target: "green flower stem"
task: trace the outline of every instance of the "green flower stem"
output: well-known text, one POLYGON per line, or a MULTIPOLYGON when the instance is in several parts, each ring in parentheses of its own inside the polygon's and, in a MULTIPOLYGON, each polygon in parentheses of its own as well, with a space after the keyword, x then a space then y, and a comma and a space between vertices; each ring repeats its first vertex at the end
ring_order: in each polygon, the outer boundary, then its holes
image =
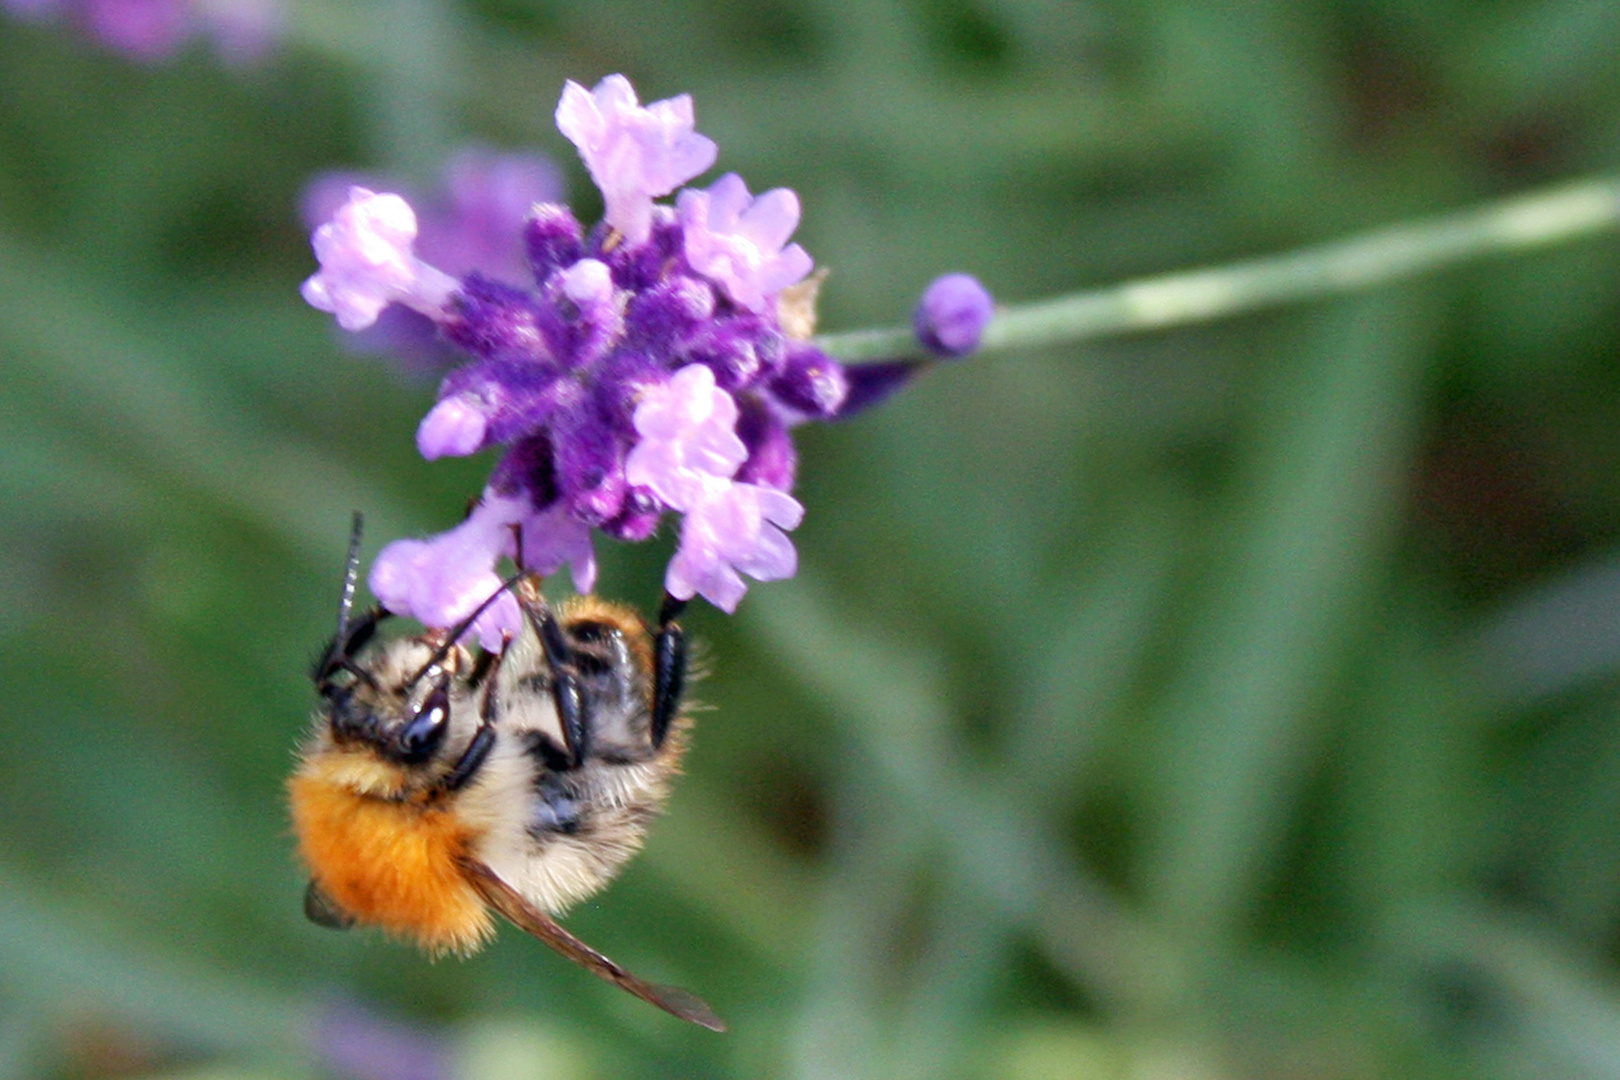
MULTIPOLYGON (((1594 177, 1432 218, 1385 227, 1347 239, 1213 268, 1162 275, 1001 310, 987 328, 978 354, 1079 341, 1203 322, 1277 305, 1356 292, 1482 256, 1536 248, 1620 225, 1620 180, 1594 177)), ((921 356, 912 328, 905 326, 822 336, 816 344, 847 363, 921 356)))

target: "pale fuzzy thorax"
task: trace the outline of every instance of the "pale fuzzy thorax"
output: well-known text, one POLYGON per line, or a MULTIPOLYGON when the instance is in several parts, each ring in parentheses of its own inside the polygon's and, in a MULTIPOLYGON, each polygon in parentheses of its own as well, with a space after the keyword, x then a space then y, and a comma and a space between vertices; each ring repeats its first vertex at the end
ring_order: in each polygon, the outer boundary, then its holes
MULTIPOLYGON (((526 817, 512 813, 512 808, 534 799, 535 763, 514 738, 503 738, 479 779, 462 796, 466 818, 483 826, 474 854, 543 910, 556 914, 603 888, 641 847, 648 825, 666 799, 683 747, 683 725, 676 725, 656 757, 648 744, 651 652, 647 632, 633 612, 584 596, 568 603, 561 612, 565 622, 586 617, 619 627, 626 650, 622 663, 639 674, 631 701, 599 703, 593 718, 593 752, 626 760, 621 765, 592 760, 578 774, 593 810, 591 828, 581 835, 550 834, 540 841, 526 830, 526 817)), ((500 674, 504 732, 542 731, 561 744, 561 726, 550 694, 524 690, 525 676, 544 666, 538 641, 531 632, 511 643, 500 674)))

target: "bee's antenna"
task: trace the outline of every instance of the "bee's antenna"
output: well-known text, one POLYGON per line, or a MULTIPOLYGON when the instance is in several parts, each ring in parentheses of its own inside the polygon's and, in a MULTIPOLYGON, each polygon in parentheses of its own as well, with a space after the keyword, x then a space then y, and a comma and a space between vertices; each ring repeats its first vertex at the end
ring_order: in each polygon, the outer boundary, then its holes
POLYGON ((450 629, 446 641, 438 647, 429 659, 406 684, 407 689, 414 686, 428 671, 440 664, 463 635, 469 630, 473 623, 503 595, 524 579, 525 574, 519 573, 509 578, 466 617, 450 629))
POLYGON ((363 521, 362 512, 354 511, 352 521, 351 534, 339 607, 336 631, 313 670, 313 678, 319 690, 324 694, 330 689, 330 677, 339 670, 347 670, 375 687, 375 677, 353 663, 352 657, 371 637, 385 612, 379 608, 368 611, 357 623, 352 616, 357 584, 363 521))
POLYGON ((346 637, 356 592, 363 526, 363 514, 355 509, 352 518, 351 535, 349 544, 344 581, 339 607, 336 639, 342 642, 346 637))

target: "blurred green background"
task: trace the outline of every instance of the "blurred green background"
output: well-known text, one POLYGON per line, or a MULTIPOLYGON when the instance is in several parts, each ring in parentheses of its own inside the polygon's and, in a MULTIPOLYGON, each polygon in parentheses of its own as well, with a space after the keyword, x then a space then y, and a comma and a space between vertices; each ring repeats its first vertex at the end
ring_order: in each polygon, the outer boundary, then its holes
MULTIPOLYGON (((568 925, 637 972, 699 991, 733 1026, 725 1037, 687 1027, 603 985, 512 930, 476 960, 434 962, 371 933, 334 934, 305 923, 280 786, 313 703, 305 665, 331 628, 351 508, 369 515, 368 547, 454 523, 489 461, 420 461, 411 438, 434 387, 345 348, 296 287, 315 268, 296 209, 302 184, 322 168, 366 167, 432 184, 446 156, 470 140, 552 154, 585 221, 600 204, 551 118, 563 81, 626 72, 647 101, 689 91, 725 168, 802 195, 801 241, 825 267, 824 329, 899 321, 933 275, 966 269, 1006 303, 1302 245, 1606 169, 1620 161, 1620 3, 1574 0, 1199 3, 1194 0, 620 0, 302 0, 266 63, 233 71, 197 47, 164 66, 132 64, 58 25, 0 22, 0 743, 0 1077, 678 1077, 1203 1080, 1405 1077, 1620 1077, 1620 256, 1613 234, 1470 264, 1397 287, 1169 332, 963 361, 847 424, 802 430, 800 576, 754 589, 734 619, 701 608, 689 620, 710 668, 688 773, 643 857, 568 925)), ((652 608, 667 542, 604 552, 603 591, 652 608)))

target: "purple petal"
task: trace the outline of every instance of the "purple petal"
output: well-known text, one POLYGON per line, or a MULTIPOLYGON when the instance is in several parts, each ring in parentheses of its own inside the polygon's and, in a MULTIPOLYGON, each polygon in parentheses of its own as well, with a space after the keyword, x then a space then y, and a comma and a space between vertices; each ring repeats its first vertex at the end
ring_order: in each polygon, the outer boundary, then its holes
POLYGON ((713 141, 695 132, 691 97, 686 95, 641 107, 629 81, 623 75, 609 75, 592 92, 571 81, 567 82, 556 112, 557 126, 575 145, 605 199, 605 220, 634 247, 648 238, 652 229, 652 199, 668 194, 712 165, 718 151, 713 141))
POLYGON ((732 613, 746 590, 740 572, 762 581, 791 577, 797 570, 796 550, 782 530, 796 527, 802 519, 803 507, 783 492, 750 484, 730 483, 714 490, 710 498, 689 510, 683 520, 680 544, 666 574, 666 587, 671 595, 684 600, 700 594, 722 609, 732 613))
POLYGON ((422 258, 459 277, 475 271, 508 283, 525 281, 528 269, 523 228, 536 204, 556 198, 562 187, 557 169, 548 159, 536 154, 498 153, 479 146, 461 149, 445 167, 443 196, 425 205, 420 215, 421 233, 416 247, 422 258))
POLYGON ((524 495, 536 507, 548 506, 558 500, 551 438, 546 427, 539 430, 516 441, 499 460, 490 478, 488 489, 504 496, 524 495))
POLYGON ((544 281, 554 272, 578 261, 583 253, 583 230, 568 207, 552 203, 542 203, 533 207, 524 228, 523 240, 532 273, 537 281, 544 281))
POLYGON ((748 457, 733 478, 738 482, 762 485, 786 492, 791 491, 795 482, 797 459, 796 452, 786 425, 774 411, 757 399, 749 398, 742 403, 737 432, 748 450, 748 457))
MULTIPOLYGON (((388 544, 377 556, 367 581, 372 592, 388 610, 414 618, 429 628, 449 628, 464 620, 501 589, 502 581, 493 568, 500 559, 511 555, 515 546, 510 525, 521 519, 529 506, 527 499, 504 499, 486 492, 486 497, 460 526, 426 540, 405 539, 388 544)), ((515 600, 506 593, 479 616, 471 628, 485 648, 495 650, 519 631, 522 617, 515 600)))
POLYGON ((994 301, 990 294, 978 280, 970 275, 955 273, 939 277, 924 291, 914 315, 914 327, 920 342, 931 351, 944 357, 960 357, 977 349, 984 330, 994 315, 994 301))
POLYGON ((682 368, 662 386, 648 388, 632 419, 640 438, 625 460, 625 477, 630 484, 649 488, 671 508, 683 510, 707 497, 713 480, 727 480, 747 456, 747 450, 735 430, 739 408, 732 396, 716 386, 713 373, 705 365, 695 364, 682 368))
POLYGON ((577 408, 562 411, 552 425, 556 486, 559 498, 575 516, 591 525, 601 525, 620 516, 628 487, 625 475, 622 446, 610 418, 603 415, 589 402, 577 408))
POLYGON ((716 299, 712 286, 702 279, 684 275, 677 275, 650 288, 631 294, 625 315, 627 340, 638 347, 667 351, 671 341, 689 336, 714 316, 716 299))
POLYGON ((547 156, 533 153, 498 152, 478 147, 469 147, 457 152, 446 168, 445 176, 451 202, 460 218, 470 224, 476 223, 489 231, 507 233, 521 228, 537 204, 552 204, 563 195, 563 180, 559 169, 547 156))
POLYGON ((445 321, 444 334, 452 343, 475 356, 493 360, 519 359, 539 363, 553 360, 555 351, 547 335, 543 317, 545 313, 530 292, 472 274, 464 282, 445 321))
POLYGON ((737 305, 759 314, 770 309, 778 292, 804 278, 814 263, 799 245, 782 246, 798 225, 800 212, 797 196, 788 189, 776 189, 751 199, 740 176, 728 173, 706 191, 690 189, 681 192, 676 202, 685 237, 685 255, 692 268, 718 284, 737 305))
POLYGON ((322 269, 305 281, 301 293, 312 306, 335 314, 340 325, 351 331, 369 327, 387 304, 398 301, 430 315, 441 312, 458 285, 454 279, 417 259, 411 247, 418 231, 415 213, 399 195, 379 194, 358 186, 351 188, 348 201, 336 211, 332 220, 316 229, 311 240, 322 269))
POLYGON ((844 419, 882 402, 910 382, 913 377, 932 365, 934 361, 904 360, 892 360, 843 366, 843 370, 849 389, 836 414, 836 419, 844 419))
POLYGON ((424 459, 433 460, 445 456, 465 456, 483 448, 488 427, 488 418, 477 400, 465 395, 455 395, 440 400, 421 422, 417 435, 417 445, 424 459))

